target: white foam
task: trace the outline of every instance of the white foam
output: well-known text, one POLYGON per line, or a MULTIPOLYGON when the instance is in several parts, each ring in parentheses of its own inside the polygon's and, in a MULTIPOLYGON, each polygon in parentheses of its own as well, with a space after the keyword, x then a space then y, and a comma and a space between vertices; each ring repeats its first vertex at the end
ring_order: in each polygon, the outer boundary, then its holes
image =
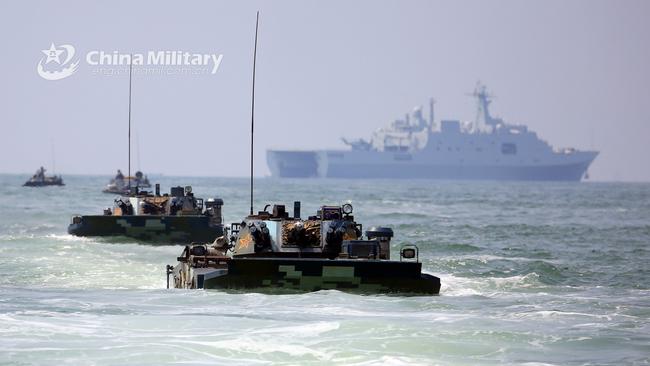
POLYGON ((68 234, 49 234, 45 236, 45 237, 59 241, 70 242, 92 242, 95 240, 91 239, 93 238, 76 236, 68 234))
POLYGON ((526 288, 537 285, 539 277, 536 273, 530 273, 525 275, 518 275, 507 277, 487 277, 483 278, 479 277, 458 277, 451 274, 437 274, 441 279, 441 287, 440 294, 444 296, 483 296, 490 297, 511 294, 513 288, 526 288))

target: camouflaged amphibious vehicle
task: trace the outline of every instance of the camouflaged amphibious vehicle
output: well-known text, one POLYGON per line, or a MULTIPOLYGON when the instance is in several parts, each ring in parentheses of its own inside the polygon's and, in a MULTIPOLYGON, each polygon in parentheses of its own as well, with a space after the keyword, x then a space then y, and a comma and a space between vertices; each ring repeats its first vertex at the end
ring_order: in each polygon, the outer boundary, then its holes
POLYGON ((105 209, 103 215, 92 215, 74 216, 67 230, 70 234, 78 236, 124 236, 159 244, 186 244, 194 242, 210 242, 223 235, 223 222, 221 210, 223 201, 217 198, 211 198, 206 201, 195 197, 190 186, 184 187, 172 187, 170 194, 160 195, 158 183, 154 194, 142 190, 130 196, 123 196, 115 199, 114 207, 105 209))
POLYGON ((45 173, 46 169, 40 167, 32 177, 23 184, 23 186, 28 187, 34 187, 57 186, 64 186, 64 184, 61 176, 53 175, 55 176, 46 176, 45 173))
POLYGON ((151 188, 151 185, 146 175, 144 175, 141 171, 137 171, 134 176, 124 176, 120 170, 118 170, 116 175, 101 192, 113 194, 128 195, 132 192, 130 191, 137 189, 139 190, 151 188))
POLYGON ((390 260, 390 242, 394 232, 389 228, 372 228, 366 231, 364 240, 362 225, 354 221, 351 204, 339 206, 322 206, 316 215, 303 220, 300 216, 300 203, 295 201, 293 218, 289 216, 283 205, 274 205, 271 212, 263 211, 245 218, 242 222, 231 225, 230 234, 219 238, 209 245, 190 245, 185 247, 176 266, 167 266, 167 279, 169 288, 171 275, 174 288, 203 289, 251 289, 280 288, 292 291, 315 291, 323 289, 334 289, 357 292, 386 293, 437 294, 440 289, 440 278, 421 272, 422 264, 418 258, 418 248, 413 245, 403 246, 399 252, 399 260, 390 260))

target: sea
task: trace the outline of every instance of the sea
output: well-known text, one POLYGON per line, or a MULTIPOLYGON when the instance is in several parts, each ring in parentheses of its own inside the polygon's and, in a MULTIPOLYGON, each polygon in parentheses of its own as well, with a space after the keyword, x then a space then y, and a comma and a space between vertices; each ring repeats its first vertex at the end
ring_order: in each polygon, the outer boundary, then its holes
MULTIPOLYGON (((650 365, 650 183, 602 183, 466 182, 417 180, 297 180, 255 179, 254 209, 281 202, 291 209, 295 200, 301 201, 303 215, 315 212, 319 206, 352 202, 355 218, 365 226, 390 226, 395 232, 391 250, 394 258, 403 244, 417 244, 424 271, 439 277, 443 285, 439 296, 409 296, 354 294, 331 290, 308 293, 257 293, 210 290, 166 289, 165 265, 174 265, 183 246, 148 245, 126 238, 81 238, 68 235, 66 229, 74 214, 100 214, 116 197, 101 192, 109 176, 64 176, 65 187, 28 188, 20 186, 29 176, 0 174, 0 364, 5 365, 567 365, 650 365)), ((167 192, 172 185, 191 185, 196 196, 223 198, 225 222, 240 222, 249 210, 249 181, 245 178, 211 178, 157 176, 149 178, 167 192)))

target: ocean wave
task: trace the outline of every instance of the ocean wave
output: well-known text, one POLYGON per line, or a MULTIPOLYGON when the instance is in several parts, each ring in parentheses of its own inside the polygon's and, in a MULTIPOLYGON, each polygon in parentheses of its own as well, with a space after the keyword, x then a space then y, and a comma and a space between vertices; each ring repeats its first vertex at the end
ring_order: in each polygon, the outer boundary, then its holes
POLYGON ((32 217, 30 217, 29 221, 25 222, 16 223, 0 226, 0 231, 3 235, 24 236, 35 237, 41 234, 45 234, 61 230, 61 225, 49 222, 37 221, 32 217))
POLYGON ((568 268, 546 261, 534 259, 511 257, 504 257, 486 254, 484 255, 475 255, 445 256, 437 258, 428 258, 423 260, 425 268, 446 273, 453 273, 460 276, 478 278, 506 278, 514 276, 523 276, 531 274, 538 276, 541 283, 547 284, 558 284, 565 280, 568 276, 563 272, 568 270, 568 268))
POLYGON ((417 245, 420 249, 431 251, 436 254, 445 253, 452 252, 450 253, 461 252, 478 252, 484 249, 471 244, 461 243, 444 243, 434 242, 430 240, 419 240, 411 243, 417 245))
MULTIPOLYGON (((519 313, 515 313, 511 315, 514 318, 524 319, 535 318, 569 318, 574 321, 580 318, 596 319, 600 321, 612 321, 612 315, 602 314, 598 314, 578 312, 569 311, 551 310, 538 310, 534 311, 519 313)), ((599 323, 599 326, 603 326, 605 324, 599 323)), ((582 324, 582 326, 587 326, 587 324, 582 324)))
POLYGON ((520 262, 537 263, 546 263, 555 266, 561 265, 561 260, 547 260, 541 261, 537 258, 524 257, 516 256, 507 256, 491 254, 466 254, 462 255, 443 256, 438 259, 445 260, 451 260, 460 262, 470 260, 479 262, 483 264, 487 264, 493 261, 512 261, 522 263, 520 262))
POLYGON ((48 234, 44 236, 46 237, 45 238, 53 239, 57 241, 68 242, 92 242, 96 241, 93 238, 76 236, 68 234, 48 234))
POLYGON ((393 221, 397 220, 401 221, 411 219, 421 219, 430 218, 431 215, 418 212, 404 211, 396 211, 392 212, 380 213, 373 215, 379 218, 387 218, 393 221))
POLYGON ((23 233, 19 234, 6 234, 0 235, 0 242, 8 242, 6 243, 15 242, 28 241, 32 242, 36 241, 41 242, 53 241, 76 242, 90 242, 94 240, 91 238, 83 237, 79 237, 67 234, 62 234, 50 233, 40 234, 23 233))
POLYGON ((510 294, 521 291, 523 289, 537 288, 541 289, 547 287, 540 281, 540 277, 535 273, 530 273, 525 275, 516 275, 508 277, 486 277, 482 278, 470 277, 463 277, 451 274, 438 274, 441 279, 441 287, 440 294, 443 296, 450 296, 454 297, 465 296, 480 296, 491 297, 510 294))

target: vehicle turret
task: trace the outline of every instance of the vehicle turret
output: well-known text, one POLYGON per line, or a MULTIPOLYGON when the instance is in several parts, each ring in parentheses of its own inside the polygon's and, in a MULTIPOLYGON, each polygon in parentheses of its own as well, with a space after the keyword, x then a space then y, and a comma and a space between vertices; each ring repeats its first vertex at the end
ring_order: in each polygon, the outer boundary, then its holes
POLYGON ((340 254, 344 241, 357 240, 361 238, 362 234, 361 225, 355 222, 352 215, 353 207, 349 203, 339 206, 321 206, 315 214, 305 219, 300 218, 300 202, 294 202, 294 217, 289 216, 284 205, 273 205, 271 212, 269 204, 255 215, 250 215, 240 223, 231 224, 232 235, 230 239, 234 249, 233 256, 239 256, 258 255, 268 253, 279 255, 323 256, 333 258, 340 254))

